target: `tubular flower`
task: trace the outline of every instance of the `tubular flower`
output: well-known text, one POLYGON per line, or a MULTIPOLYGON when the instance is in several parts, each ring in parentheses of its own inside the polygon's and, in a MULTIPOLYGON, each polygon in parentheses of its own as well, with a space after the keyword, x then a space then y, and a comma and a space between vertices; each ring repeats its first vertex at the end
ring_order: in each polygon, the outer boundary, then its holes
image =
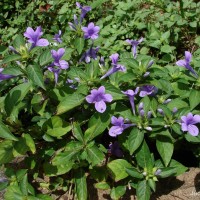
POLYGON ((81 22, 82 22, 84 18, 87 13, 88 12, 92 9, 91 8, 90 6, 83 6, 78 2, 76 2, 76 6, 80 9, 81 9, 80 23, 81 22))
POLYGON ((93 103, 95 104, 95 108, 98 112, 102 113, 105 112, 106 108, 106 103, 104 102, 110 102, 114 99, 113 98, 110 94, 105 94, 105 88, 106 87, 102 86, 97 89, 95 89, 91 90, 91 94, 86 97, 86 101, 89 103, 93 103))
POLYGON ((129 99, 132 109, 134 115, 135 113, 135 109, 134 98, 137 93, 138 93, 139 89, 139 87, 138 87, 134 90, 136 91, 130 90, 128 90, 124 92, 123 91, 121 92, 129 97, 129 99))
POLYGON ((144 97, 148 95, 152 95, 156 94, 158 90, 155 86, 151 85, 145 85, 141 87, 140 90, 139 96, 142 97, 144 97))
POLYGON ((117 53, 113 54, 110 56, 110 58, 112 61, 112 65, 113 67, 109 69, 107 73, 100 78, 101 79, 103 79, 118 71, 120 71, 125 72, 126 70, 125 66, 123 66, 119 64, 118 65, 119 54, 117 53))
POLYGON ((58 33, 59 34, 55 34, 53 40, 59 43, 62 43, 61 36, 62 33, 60 29, 58 33))
POLYGON ((93 48, 92 47, 84 53, 80 59, 80 61, 81 63, 84 59, 86 63, 89 63, 91 60, 91 58, 95 60, 97 59, 97 52, 99 51, 99 47, 93 48))
POLYGON ((188 51, 185 51, 185 59, 184 60, 180 60, 176 62, 176 65, 183 67, 184 67, 189 70, 189 71, 197 77, 199 76, 197 74, 192 67, 191 68, 190 63, 192 58, 192 54, 188 51))
POLYGON ((131 40, 127 39, 126 42, 130 44, 131 46, 132 44, 132 48, 133 56, 135 59, 137 56, 137 46, 145 39, 143 37, 138 40, 131 40))

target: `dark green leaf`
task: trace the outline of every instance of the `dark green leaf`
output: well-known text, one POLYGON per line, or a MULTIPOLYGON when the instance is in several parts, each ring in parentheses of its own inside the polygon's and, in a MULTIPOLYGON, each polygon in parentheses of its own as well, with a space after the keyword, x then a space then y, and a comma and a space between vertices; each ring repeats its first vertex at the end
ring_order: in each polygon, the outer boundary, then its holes
POLYGON ((14 142, 10 140, 4 140, 6 141, 2 141, 0 144, 0 164, 2 164, 10 162, 13 158, 14 157, 13 154, 13 146, 14 142))
POLYGON ((115 181, 118 181, 123 179, 127 177, 128 175, 128 173, 126 171, 127 168, 131 168, 132 167, 131 164, 126 161, 127 160, 121 159, 117 159, 115 160, 114 160, 109 163, 108 164, 107 166, 110 171, 112 176, 115 181))
POLYGON ((40 66, 44 66, 48 64, 52 61, 53 61, 52 56, 50 50, 46 50, 40 55, 39 60, 39 62, 40 66))
POLYGON ((199 100, 200 98, 200 91, 195 90, 191 90, 190 92, 189 99, 190 107, 192 111, 200 102, 199 100))
POLYGON ((1 138, 8 139, 16 141, 18 140, 11 132, 8 127, 4 124, 2 123, 4 122, 0 122, 0 136, 1 138))
POLYGON ((142 179, 144 176, 143 177, 142 173, 138 172, 138 170, 132 167, 130 168, 126 168, 126 172, 131 176, 138 179, 142 179))
POLYGON ((113 187, 110 193, 111 198, 114 200, 118 200, 119 199, 125 194, 126 190, 126 186, 116 186, 118 187, 113 187))
POLYGON ((43 77, 42 71, 39 65, 35 64, 36 65, 29 65, 27 68, 27 72, 28 78, 32 81, 34 85, 36 85, 44 89, 45 91, 45 87, 43 77))
POLYGON ((21 59, 21 55, 14 54, 12 55, 6 56, 0 64, 4 64, 14 61, 19 61, 21 59))
POLYGON ((110 189, 110 185, 106 182, 98 182, 100 183, 96 183, 95 182, 94 187, 101 190, 106 190, 110 189))
POLYGON ((81 54, 84 47, 85 40, 82 38, 76 38, 74 42, 74 45, 77 50, 80 56, 80 54, 81 54))
POLYGON ((60 102, 57 108, 57 112, 55 113, 58 115, 62 114, 78 106, 82 104, 81 103, 85 100, 85 96, 82 96, 84 95, 77 93, 73 93, 75 94, 69 95, 60 102))
POLYGON ((138 200, 149 200, 150 198, 151 193, 150 188, 146 180, 141 181, 139 182, 137 187, 136 189, 136 193, 138 200))
POLYGON ((87 187, 86 176, 83 169, 78 169, 75 174, 75 181, 76 189, 77 199, 80 200, 87 200, 87 195, 88 197, 87 191, 87 187))

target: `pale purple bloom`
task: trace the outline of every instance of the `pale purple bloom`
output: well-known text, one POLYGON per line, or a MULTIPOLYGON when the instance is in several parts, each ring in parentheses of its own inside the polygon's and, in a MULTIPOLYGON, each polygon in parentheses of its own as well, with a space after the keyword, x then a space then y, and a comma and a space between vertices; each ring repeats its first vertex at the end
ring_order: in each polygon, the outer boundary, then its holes
POLYGON ((194 115, 194 117, 192 113, 188 113, 187 116, 182 116, 181 119, 181 128, 183 132, 188 131, 190 135, 191 134, 193 136, 197 136, 199 133, 199 129, 194 124, 200 123, 200 115, 194 115))
POLYGON ((132 48, 133 56, 135 59, 137 56, 137 46, 145 39, 143 37, 138 40, 131 40, 127 39, 126 42, 130 44, 131 46, 132 44, 132 48))
POLYGON ((63 60, 61 60, 61 59, 65 52, 65 49, 64 48, 60 48, 60 49, 57 50, 59 51, 51 50, 51 53, 54 60, 53 63, 52 63, 48 66, 48 70, 54 73, 55 81, 55 82, 57 85, 58 77, 62 69, 68 69, 69 67, 69 65, 67 61, 63 60))
POLYGON ((151 85, 145 85, 140 88, 140 92, 139 96, 142 97, 144 97, 148 95, 153 95, 158 92, 156 91, 158 90, 155 86, 151 85))
POLYGON ((67 61, 63 60, 61 60, 61 59, 65 52, 65 49, 64 48, 60 48, 60 49, 57 50, 59 51, 51 50, 51 53, 54 60, 52 64, 50 65, 52 66, 56 66, 62 69, 68 69, 69 67, 69 65, 67 61))
POLYGON ((55 82, 57 85, 59 75, 61 71, 61 69, 59 68, 57 69, 52 67, 48 67, 48 70, 54 73, 55 82))
POLYGON ((9 79, 15 77, 14 75, 2 74, 2 73, 4 69, 5 68, 0 68, 0 81, 9 79))
POLYGON ((122 150, 121 150, 118 142, 116 140, 115 142, 109 145, 109 147, 108 151, 113 155, 118 157, 122 157, 123 155, 123 154, 122 150))
POLYGON ((126 70, 125 66, 118 64, 119 54, 117 53, 113 54, 110 56, 110 58, 112 61, 112 63, 111 63, 113 67, 110 68, 107 73, 100 78, 101 79, 103 79, 118 71, 120 71, 125 72, 126 70))
POLYGON ((13 46, 9 46, 9 49, 15 53, 16 54, 20 55, 18 51, 17 53, 17 51, 13 46))
POLYGON ((74 15, 74 23, 68 22, 69 25, 72 30, 76 31, 77 29, 78 22, 77 17, 78 16, 74 15))
POLYGON ((90 37, 93 41, 94 40, 98 38, 98 34, 100 29, 99 26, 95 26, 93 22, 90 22, 88 25, 88 27, 84 27, 80 28, 82 29, 84 33, 84 38, 86 39, 90 39, 90 37))
POLYGON ((62 43, 61 36, 62 33, 60 29, 58 33, 59 34, 55 34, 53 40, 59 43, 62 43))
POLYGON ((102 86, 97 89, 93 89, 91 90, 91 94, 86 97, 86 101, 89 103, 93 103, 95 104, 95 108, 98 112, 102 113, 105 112, 106 108, 106 103, 104 102, 110 102, 114 99, 113 98, 110 94, 105 94, 105 88, 106 87, 102 86))
POLYGON ((154 174, 155 175, 157 176, 161 174, 160 173, 163 171, 161 169, 157 169, 154 174))
POLYGON ((87 13, 88 12, 92 9, 91 8, 90 6, 80 6, 82 5, 78 2, 76 2, 76 6, 81 9, 81 13, 80 20, 81 23, 87 13))
POLYGON ((36 46, 48 46, 49 44, 48 40, 41 38, 40 38, 43 34, 41 27, 39 27, 41 26, 37 27, 35 31, 30 27, 27 28, 25 34, 24 32, 24 36, 28 38, 28 42, 32 44, 32 45, 30 49, 34 48, 36 46))
POLYGON ((135 109, 134 98, 137 93, 138 93, 139 89, 139 87, 138 87, 134 90, 136 91, 130 90, 124 91, 123 93, 123 91, 121 92, 129 97, 129 99, 132 109, 133 114, 135 115, 135 109))
POLYGON ((184 67, 189 70, 189 71, 197 77, 199 76, 197 74, 192 67, 191 68, 190 63, 192 58, 192 54, 188 51, 185 51, 185 59, 184 60, 180 60, 176 62, 176 65, 183 67, 184 67))
POLYGON ((134 126, 134 124, 124 124, 124 118, 122 117, 117 118, 114 116, 112 116, 111 121, 112 125, 115 125, 113 126, 109 129, 109 135, 113 137, 115 137, 121 134, 125 129, 131 127, 129 126, 134 126))
POLYGON ((163 103, 163 104, 167 104, 173 100, 171 99, 166 99, 163 103))
POLYGON ((97 59, 97 52, 99 51, 99 47, 93 48, 92 47, 84 53, 80 59, 80 61, 81 63, 84 59, 86 63, 89 63, 91 60, 91 58, 95 60, 97 59))

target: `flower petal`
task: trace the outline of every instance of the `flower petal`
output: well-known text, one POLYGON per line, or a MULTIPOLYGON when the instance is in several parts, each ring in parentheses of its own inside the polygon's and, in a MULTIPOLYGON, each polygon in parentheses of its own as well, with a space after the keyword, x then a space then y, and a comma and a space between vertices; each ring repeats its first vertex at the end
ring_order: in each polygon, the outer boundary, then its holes
POLYGON ((188 125, 188 130, 189 134, 191 134, 193 136, 197 136, 199 133, 199 129, 194 125, 188 125))
POLYGON ((180 60, 176 62, 176 65, 183 67, 187 66, 186 65, 186 61, 184 60, 180 60))
POLYGON ((190 63, 192 58, 192 55, 189 51, 185 51, 185 59, 187 63, 190 63))
POLYGON ((109 102, 111 102, 113 99, 112 95, 108 94, 105 94, 104 97, 104 101, 109 102))
POLYGON ((105 112, 106 108, 106 105, 104 101, 100 101, 95 103, 95 108, 98 112, 102 113, 105 112))
POLYGON ((182 123, 181 126, 181 130, 184 131, 188 131, 188 127, 186 123, 182 123))
POLYGON ((117 137, 116 136, 121 134, 123 132, 123 128, 122 128, 119 126, 112 126, 109 130, 109 135, 113 137, 117 137))
POLYGON ((36 44, 36 46, 48 46, 49 44, 48 40, 46 39, 39 39, 36 44))
POLYGON ((200 115, 194 115, 193 119, 195 122, 196 123, 200 123, 200 115))
POLYGON ((86 101, 89 103, 93 103, 94 101, 94 96, 93 95, 90 95, 86 96, 86 101))
POLYGON ((64 60, 60 60, 59 63, 61 69, 68 69, 69 67, 69 66, 68 62, 64 60))

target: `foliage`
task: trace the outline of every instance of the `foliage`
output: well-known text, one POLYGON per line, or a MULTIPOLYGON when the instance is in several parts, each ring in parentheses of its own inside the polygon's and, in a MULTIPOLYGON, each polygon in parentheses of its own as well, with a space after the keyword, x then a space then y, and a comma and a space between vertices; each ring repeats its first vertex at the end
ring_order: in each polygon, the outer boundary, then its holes
POLYGON ((90 178, 96 181, 94 187, 105 190, 110 189, 110 195, 112 199, 120 199, 125 193, 127 187, 134 187, 139 200, 150 199, 151 193, 156 191, 156 183, 159 179, 179 175, 188 169, 173 155, 178 151, 191 148, 198 159, 200 138, 199 132, 200 86, 199 60, 199 38, 197 34, 199 30, 199 4, 192 1, 148 1, 144 4, 138 1, 101 0, 90 2, 91 10, 87 7, 82 7, 83 1, 75 8, 75 1, 68 2, 62 1, 40 1, 24 4, 19 0, 14 5, 5 1, 1 14, 3 21, 1 30, 3 46, 1 46, 0 97, 0 156, 0 164, 4 166, 7 180, 0 183, 1 189, 6 189, 5 199, 52 199, 54 194, 58 193, 62 194, 67 193, 69 198, 72 192, 78 200, 88 199, 87 182, 90 178), (13 164, 17 166, 16 159, 22 159, 22 167, 18 165, 18 170, 13 170, 13 164), (45 190, 47 194, 37 194, 37 188, 45 190), (96 25, 89 29, 88 22, 92 22, 96 25), (86 11, 88 12, 83 18, 79 17, 86 11), (138 39, 144 36, 144 41, 138 39), (28 14, 31 18, 26 21, 28 14), (6 49, 5 44, 11 46, 6 49), (127 43, 126 39, 132 40, 127 43))

